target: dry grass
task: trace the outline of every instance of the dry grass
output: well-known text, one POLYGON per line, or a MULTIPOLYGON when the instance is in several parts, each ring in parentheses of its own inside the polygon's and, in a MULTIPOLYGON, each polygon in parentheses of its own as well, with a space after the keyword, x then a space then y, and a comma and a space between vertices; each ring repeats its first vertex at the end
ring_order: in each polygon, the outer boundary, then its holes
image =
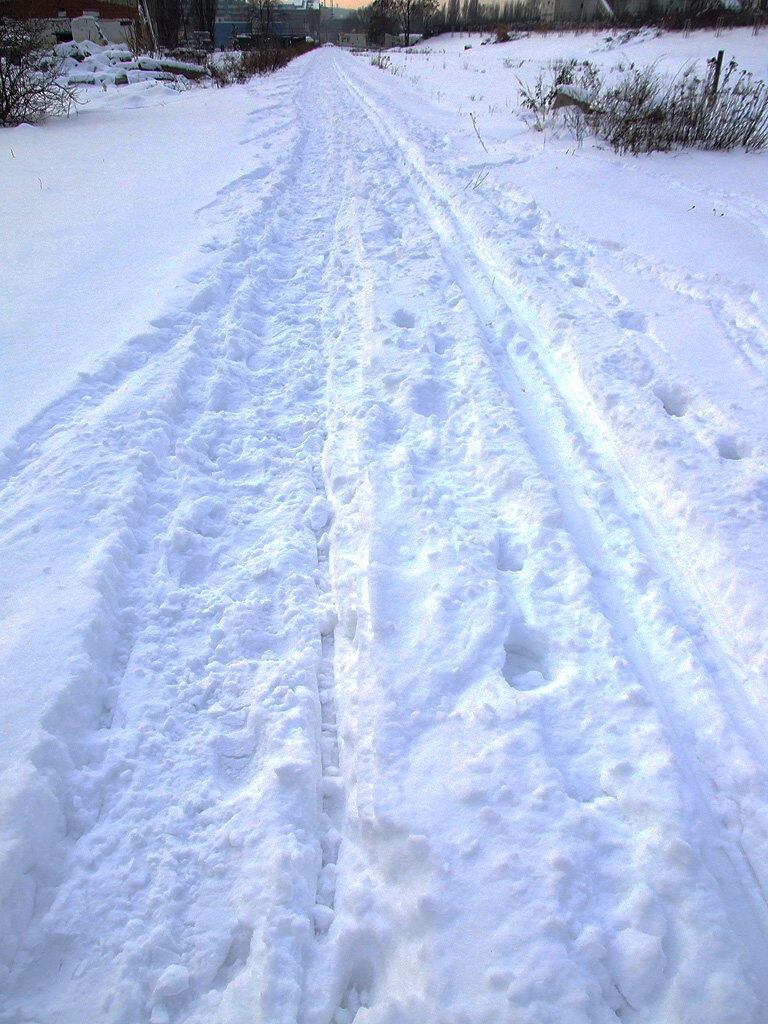
POLYGON ((617 151, 637 154, 685 147, 712 150, 726 150, 741 146, 748 150, 763 150, 768 144, 768 84, 739 69, 735 61, 729 62, 715 90, 714 61, 709 61, 704 75, 699 75, 695 66, 690 65, 671 81, 654 67, 613 69, 611 84, 606 84, 599 69, 592 62, 558 61, 540 74, 532 86, 521 85, 521 105, 532 114, 534 127, 538 130, 557 125, 558 119, 574 132, 580 143, 587 133, 604 139, 617 151))
POLYGON ((301 43, 290 47, 270 46, 227 56, 210 62, 209 69, 212 79, 220 88, 233 83, 243 84, 257 75, 265 75, 273 72, 286 65, 293 59, 315 48, 315 43, 301 43))

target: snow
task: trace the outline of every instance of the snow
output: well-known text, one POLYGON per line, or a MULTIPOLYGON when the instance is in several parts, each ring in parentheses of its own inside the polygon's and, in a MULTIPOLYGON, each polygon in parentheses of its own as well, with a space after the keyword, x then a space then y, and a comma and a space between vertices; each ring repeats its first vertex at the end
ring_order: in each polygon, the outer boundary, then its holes
POLYGON ((0 234, 3 240, 3 273, 0 282, 0 444, 8 444, 14 432, 66 389, 77 371, 88 372, 132 336, 147 329, 152 319, 177 296, 178 308, 184 309, 231 239, 231 218, 210 219, 209 204, 236 198, 270 172, 272 148, 291 136, 293 126, 272 115, 274 138, 259 139, 260 106, 281 103, 279 87, 273 84, 261 97, 249 97, 241 90, 194 90, 184 94, 164 83, 150 81, 109 90, 84 90, 84 102, 76 115, 38 127, 23 126, 3 132, 2 189, 7 200, 0 205, 0 234))
POLYGON ((764 38, 739 30, 689 35, 553 35, 481 47, 481 37, 438 37, 379 66, 326 46, 245 87, 179 91, 159 82, 87 87, 78 117, 2 133, 3 240, 0 664, 0 1022, 395 1024, 606 1024, 761 1024, 768 1011, 767 622, 768 155, 686 152, 631 158, 559 131, 533 132, 517 106, 518 83, 558 56, 680 65, 718 50, 765 76, 764 38))

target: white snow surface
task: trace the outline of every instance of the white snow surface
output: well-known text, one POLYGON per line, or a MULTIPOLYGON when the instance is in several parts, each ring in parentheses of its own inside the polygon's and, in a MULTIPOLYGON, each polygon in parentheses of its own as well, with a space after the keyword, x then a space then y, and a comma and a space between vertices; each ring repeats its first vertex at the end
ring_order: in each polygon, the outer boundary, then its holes
POLYGON ((768 155, 688 152, 624 158, 592 141, 533 131, 518 110, 518 84, 556 56, 679 66, 717 52, 766 77, 765 36, 739 31, 672 36, 553 35, 482 47, 480 37, 438 37, 378 68, 369 58, 324 47, 245 87, 178 92, 158 82, 85 89, 80 115, 0 135, 2 402, 0 476, 0 1023, 5 1024, 640 1024, 763 1024, 768 1018, 768 155))

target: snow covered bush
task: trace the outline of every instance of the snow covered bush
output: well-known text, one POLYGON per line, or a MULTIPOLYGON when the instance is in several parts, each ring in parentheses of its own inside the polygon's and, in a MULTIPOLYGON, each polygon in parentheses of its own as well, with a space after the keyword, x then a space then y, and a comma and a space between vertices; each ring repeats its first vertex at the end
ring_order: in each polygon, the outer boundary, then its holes
POLYGON ((32 21, 22 22, 0 17, 0 126, 6 127, 24 123, 38 123, 50 115, 68 113, 76 99, 75 88, 60 80, 63 61, 47 46, 45 29, 42 23, 32 21))
POLYGON ((532 86, 528 86, 519 79, 521 105, 534 115, 534 127, 539 131, 543 131, 559 106, 559 100, 567 95, 572 98, 572 104, 579 106, 584 110, 599 96, 602 86, 598 68, 590 62, 572 59, 553 61, 546 70, 540 70, 532 86))

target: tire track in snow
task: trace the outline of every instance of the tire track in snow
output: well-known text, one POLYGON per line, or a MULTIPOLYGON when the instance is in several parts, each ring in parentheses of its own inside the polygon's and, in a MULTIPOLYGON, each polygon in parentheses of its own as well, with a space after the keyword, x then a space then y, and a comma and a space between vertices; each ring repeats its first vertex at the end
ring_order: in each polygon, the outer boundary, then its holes
MULTIPOLYGON (((534 363, 540 358, 544 367, 537 367, 550 392, 557 394, 559 403, 567 410, 564 415, 569 421, 565 428, 568 433, 576 435, 576 447, 584 450, 584 437, 589 439, 593 471, 602 475, 594 492, 600 494, 600 484, 624 485, 624 501, 631 517, 636 515, 632 510, 643 505, 638 495, 629 493, 632 488, 631 482, 619 468, 602 435, 603 429, 585 393, 578 413, 575 401, 568 399, 564 387, 559 385, 557 372, 547 358, 546 347, 542 339, 544 328, 536 322, 535 315, 520 308, 512 286, 508 283, 491 250, 480 253, 472 240, 472 233, 458 214, 454 215, 439 187, 430 182, 426 167, 409 142, 396 135, 392 140, 401 150, 410 169, 408 175, 424 188, 421 201, 431 218, 438 236, 454 244, 451 252, 467 251, 480 268, 480 275, 473 279, 469 268, 460 266, 477 292, 476 300, 481 306, 480 315, 487 315, 497 300, 491 294, 497 277, 508 314, 516 319, 511 328, 512 336, 521 331, 526 340, 516 345, 514 352, 510 352, 508 339, 498 338, 504 329, 496 327, 489 335, 494 357, 501 368, 510 361, 514 373, 521 374, 526 370, 527 340, 538 346, 531 358, 534 363), (607 469, 599 468, 601 458, 606 463, 607 469)), ((654 529, 647 516, 642 528, 649 535, 643 539, 635 538, 635 545, 661 546, 660 538, 652 538, 654 529)), ((765 743, 747 720, 740 723, 761 754, 765 753, 765 743)), ((522 404, 525 391, 517 381, 508 379, 508 386, 514 388, 522 404)), ((701 618, 679 607, 676 612, 684 620, 701 618)), ((580 391, 576 383, 569 375, 565 383, 569 390, 580 391)), ((696 595, 681 595, 678 600, 695 603, 696 595)), ((736 659, 731 652, 723 652, 718 657, 736 659)), ((640 531, 642 527, 629 524, 630 531, 640 531)), ((664 561, 665 556, 656 554, 655 563, 664 561)), ((731 711, 738 719, 740 710, 735 706, 731 711)), ((717 660, 716 656, 709 652, 708 660, 717 660)), ((377 112, 378 122, 381 128, 381 113, 377 112)), ((680 574, 681 579, 692 574, 685 572, 680 574)), ((364 102, 370 106, 371 100, 367 97, 364 102)), ((565 446, 574 447, 570 441, 565 446)))
MULTIPOLYGON (((573 1007, 574 1020, 608 1020, 643 1000, 648 984, 621 967, 626 943, 658 949, 659 939, 621 925, 615 963, 604 973, 589 962, 607 913, 599 893, 616 888, 615 871, 624 872, 618 889, 631 892, 618 912, 638 920, 628 903, 646 904, 650 893, 634 883, 670 874, 667 859, 686 855, 685 808, 662 811, 659 827, 670 848, 654 866, 645 865, 644 813, 632 804, 632 750, 647 760, 645 742, 627 731, 627 715, 642 735, 654 727, 636 685, 623 690, 631 673, 619 661, 586 687, 577 677, 602 663, 599 654, 564 675, 558 654, 536 633, 536 621, 557 618, 543 578, 566 538, 554 525, 560 511, 518 442, 510 443, 506 470, 495 459, 494 437, 510 433, 505 402, 492 417, 486 400, 501 398, 482 352, 482 319, 461 309, 463 300, 388 151, 363 119, 355 120, 346 144, 346 246, 338 253, 339 273, 349 280, 349 294, 341 286, 338 326, 331 347, 329 437, 324 458, 326 485, 335 508, 332 554, 340 624, 336 632, 342 769, 348 792, 333 921, 308 970, 301 1022, 348 1021, 362 986, 372 1005, 358 1010, 361 1020, 430 1019, 464 1013, 468 1019, 514 1019, 515 1006, 551 997, 550 1013, 562 1013, 570 995, 591 1002, 589 1019, 573 1007), (616 730, 625 746, 620 757, 592 731, 568 748, 563 722, 589 694, 596 704, 595 719, 616 730), (561 919, 583 933, 572 949, 521 942, 530 901, 538 902, 538 921, 561 919), (512 760, 499 754, 504 769, 476 820, 469 812, 475 801, 485 801, 483 777, 472 772, 472 762, 491 756, 484 736, 506 743, 505 724, 522 755, 512 760), (599 843, 573 839, 587 823, 623 854, 622 868, 606 860, 599 843), (605 778, 597 789, 580 764, 585 750, 603 760, 605 778), (428 744, 430 729, 446 732, 440 744, 456 761, 436 759, 428 744), (551 860, 563 871, 562 892, 552 892, 544 864, 551 860), (537 858, 542 833, 568 851, 537 858), (517 713, 538 717, 543 743, 516 720, 517 713), (521 697, 510 717, 502 671, 521 697), (471 552, 470 570, 450 564, 453 550, 471 552), (507 802, 521 799, 516 789, 534 801, 510 813, 507 802), (546 983, 538 958, 558 964, 546 983), (560 793, 573 810, 564 815, 551 795, 560 793), (504 849, 516 863, 487 864, 504 849), (493 704, 471 702, 485 685, 493 704), (463 619, 480 623, 479 637, 463 626, 463 619), (489 506, 491 525, 473 509, 489 506), (510 893, 500 871, 516 880, 510 893), (493 514, 508 530, 499 537, 493 514), (481 615, 483 587, 491 596, 481 615), (536 481, 517 494, 526 476, 536 481), (552 817, 540 818, 541 800, 552 817), (442 820, 432 820, 437 800, 442 820)), ((664 950, 675 978, 681 911, 674 912, 664 950)), ((671 801, 663 770, 651 772, 655 802, 671 801)), ((571 597, 575 616, 595 616, 587 601, 571 597)), ((597 651, 611 642, 598 622, 594 638, 597 651)), ((686 883, 710 887, 692 866, 686 883)), ((667 744, 651 735, 659 758, 669 757, 667 744)), ((739 999, 737 1012, 749 1020, 747 1004, 739 999)), ((718 1007, 704 1013, 719 1022, 718 1007)))
MULTIPOLYGON (((668 750, 653 732, 653 719, 608 633, 588 599, 592 585, 578 564, 571 578, 549 586, 546 577, 572 556, 556 500, 534 464, 551 474, 561 453, 526 452, 509 390, 532 436, 545 418, 522 398, 486 325, 485 265, 459 244, 448 254, 418 212, 435 211, 406 161, 406 176, 366 117, 342 120, 320 74, 334 58, 322 50, 311 59, 299 99, 304 133, 260 242, 244 232, 245 271, 239 288, 219 310, 222 353, 206 383, 193 373, 203 412, 187 424, 180 439, 171 473, 155 452, 151 494, 161 514, 141 531, 151 571, 133 593, 147 614, 138 624, 113 727, 140 741, 120 768, 132 776, 113 785, 45 924, 49 938, 44 967, 5 1013, 10 1024, 25 1016, 60 1021, 300 1021, 304 1024, 430 1020, 592 1022, 630 1020, 660 977, 675 976, 683 950, 723 947, 726 997, 738 960, 716 933, 693 945, 682 930, 686 912, 721 927, 695 852, 686 849, 686 807, 654 814, 653 797, 674 790, 675 766, 666 763, 633 782, 632 756, 668 750), (571 624, 595 680, 585 680, 537 627, 541 619, 571 624), (611 725, 619 740, 604 740, 604 780, 580 763, 611 725), (586 736, 564 735, 563 720, 592 703, 586 736), (661 865, 669 927, 651 890, 661 865), (326 499, 334 505, 329 550, 324 539, 326 499), (318 896, 333 900, 333 919, 323 925, 318 896), (317 690, 336 695, 324 718, 317 690), (533 932, 524 907, 541 909, 533 932), (328 364, 328 402, 320 398, 328 364)), ((585 512, 575 498, 565 520, 583 529, 585 512)))
MULTIPOLYGON (((219 309, 226 300, 226 295, 241 282, 247 248, 235 241, 222 255, 218 265, 213 264, 187 307, 159 315, 150 325, 151 329, 132 337, 104 359, 101 365, 92 371, 80 373, 76 383, 16 433, 0 454, 0 497, 11 479, 40 455, 42 449, 68 429, 67 425, 83 414, 85 423, 107 405, 110 398, 132 379, 139 380, 153 372, 153 364, 162 360, 197 327, 206 322, 206 311, 219 309)), ((256 171, 221 189, 219 195, 207 206, 196 212, 199 216, 212 209, 231 215, 236 209, 242 217, 244 205, 257 231, 263 214, 281 193, 291 172, 291 160, 286 160, 276 166, 261 166, 256 171), (237 194, 237 206, 233 208, 230 198, 233 191, 237 194)), ((256 109, 253 116, 256 121, 264 112, 283 108, 283 121, 270 130, 293 150, 296 145, 290 99, 286 94, 275 106, 256 109)))
POLYGON ((351 1024, 360 1008, 368 1007, 381 969, 381 951, 375 935, 361 922, 355 904, 373 902, 376 897, 367 877, 369 865, 361 836, 376 824, 369 798, 373 722, 361 715, 360 690, 368 685, 361 663, 361 649, 368 615, 365 588, 360 569, 365 560, 366 528, 359 511, 359 496, 364 476, 356 433, 349 421, 349 394, 360 396, 360 366, 354 354, 370 328, 370 286, 359 241, 360 183, 338 113, 331 112, 326 129, 335 135, 343 157, 336 164, 344 199, 335 224, 323 310, 328 358, 327 435, 323 453, 324 490, 336 509, 328 543, 328 567, 338 618, 332 641, 333 669, 321 674, 321 701, 324 694, 322 746, 324 774, 323 785, 323 863, 318 886, 318 945, 308 964, 305 988, 298 1019, 303 1024, 351 1024), (333 914, 325 913, 323 903, 332 908, 333 914), (350 907, 349 890, 356 894, 350 907))
POLYGON ((370 97, 337 67, 339 76, 391 149, 403 157, 403 183, 413 191, 479 319, 494 326, 486 332, 488 348, 502 380, 525 420, 530 438, 548 438, 547 443, 533 441, 536 452, 550 479, 557 482, 559 498, 570 534, 576 539, 581 559, 593 572, 592 588, 630 664, 659 708, 686 774, 691 793, 698 795, 700 819, 717 842, 707 842, 709 867, 722 885, 735 929, 742 932, 758 964, 765 958, 768 920, 764 880, 759 877, 766 844, 765 834, 747 801, 733 818, 734 798, 741 790, 741 771, 746 767, 755 800, 766 793, 763 743, 742 698, 737 697, 739 684, 717 641, 686 633, 685 624, 695 617, 684 607, 692 601, 661 584, 666 556, 660 553, 650 528, 601 437, 599 424, 569 402, 541 347, 537 347, 537 324, 523 322, 513 289, 488 251, 479 252, 469 231, 454 212, 413 146, 390 127, 370 97), (601 566, 625 564, 629 576, 619 580, 609 577, 601 566), (716 695, 724 687, 727 695, 724 708, 716 695), (738 747, 737 769, 733 772, 733 744, 738 747), (694 698, 678 695, 682 683, 694 698))
MULTIPOLYGON (((102 406, 90 407, 91 384, 82 382, 70 416, 33 442, 27 464, 6 484, 4 496, 6 544, 18 521, 30 524, 30 570, 48 574, 50 590, 44 597, 60 605, 65 655, 74 650, 66 661, 57 651, 47 669, 54 680, 63 672, 66 684, 43 694, 42 731, 29 730, 30 757, 38 772, 14 797, 27 806, 37 789, 41 801, 34 843, 46 847, 63 848, 87 835, 102 812, 106 792, 129 767, 122 754, 115 757, 108 740, 121 685, 138 634, 145 626, 141 598, 146 582, 146 536, 162 530, 167 508, 157 503, 160 465, 177 434, 177 425, 193 423, 200 412, 195 398, 188 395, 190 382, 213 371, 199 340, 206 335, 200 324, 173 342, 159 373, 141 372, 129 388, 153 409, 151 419, 140 415, 143 404, 130 410, 131 426, 126 429, 124 416, 131 397, 115 408, 114 391, 109 392, 102 406), (98 522, 91 552, 85 552, 64 540, 56 558, 40 568, 35 557, 36 541, 66 529, 77 533, 83 518, 98 522), (82 601, 87 611, 85 627, 79 620, 83 613, 82 601)), ((34 948, 40 940, 41 919, 66 871, 66 858, 25 848, 25 829, 21 829, 4 872, 17 893, 30 889, 36 910, 15 917, 18 930, 34 948)), ((32 654, 32 671, 46 672, 32 654)), ((37 637, 26 638, 33 653, 37 647, 37 637)))
MULTIPOLYGON (((40 872, 44 898, 26 928, 25 949, 16 961, 0 1019, 139 1021, 251 1020, 255 1004, 266 1021, 294 1014, 308 945, 320 858, 319 755, 315 739, 321 726, 317 681, 327 682, 332 663, 332 611, 323 583, 323 546, 316 534, 322 502, 323 387, 325 376, 317 302, 325 269, 327 217, 338 200, 329 186, 335 155, 311 121, 307 72, 292 68, 301 133, 263 209, 244 223, 224 263, 231 273, 203 289, 201 306, 180 316, 189 338, 113 380, 109 371, 81 447, 57 456, 75 468, 49 474, 57 496, 71 478, 97 477, 110 518, 121 518, 110 488, 135 459, 133 479, 142 501, 126 486, 125 506, 138 514, 127 523, 136 544, 122 543, 123 576, 104 571, 119 600, 105 615, 107 622, 132 619, 114 644, 118 662, 108 693, 109 713, 100 723, 74 721, 69 744, 99 756, 58 780, 64 800, 76 800, 68 835, 55 847, 66 859, 58 876, 40 872), (108 456, 95 475, 88 460, 114 427, 128 458, 108 456)), ((35 425, 40 440, 83 429, 72 413, 88 384, 83 384, 35 425)), ((14 467, 17 481, 45 464, 32 443, 14 467)), ((324 774, 332 775, 332 752, 324 774)))
MULTIPOLYGON (((539 207, 510 185, 487 194, 480 192, 459 200, 461 231, 482 257, 490 286, 497 282, 520 323, 528 323, 538 354, 546 358, 552 375, 566 388, 580 417, 589 416, 592 440, 613 462, 624 465, 627 479, 636 481, 632 500, 643 509, 655 543, 669 561, 686 569, 687 605, 704 607, 711 637, 749 682, 754 714, 763 716, 765 667, 768 663, 766 599, 753 575, 740 569, 764 547, 762 532, 763 508, 759 450, 753 468, 748 457, 751 444, 763 450, 766 436, 756 421, 748 439, 740 437, 729 408, 719 407, 699 393, 689 394, 674 380, 679 374, 641 315, 590 272, 589 250, 565 237, 562 230, 539 207), (723 525, 734 516, 754 527, 735 536, 723 525)), ((402 127, 396 146, 405 146, 404 158, 415 162, 417 174, 429 176, 438 215, 445 213, 449 233, 455 185, 425 161, 423 154, 445 146, 444 139, 398 104, 397 91, 390 91, 402 127)), ((716 300, 710 309, 716 326, 722 322, 724 337, 704 348, 702 358, 719 359, 717 349, 730 330, 720 318, 716 300)), ((743 387, 747 393, 756 380, 753 368, 744 366, 743 387)), ((737 301, 747 326, 753 316, 737 301)), ((695 318, 698 303, 689 303, 686 313, 695 318)), ((739 410, 740 390, 733 389, 734 408, 739 410)), ((758 311, 757 318, 764 334, 765 318, 758 311)), ((724 299, 734 321, 740 318, 724 299)))

